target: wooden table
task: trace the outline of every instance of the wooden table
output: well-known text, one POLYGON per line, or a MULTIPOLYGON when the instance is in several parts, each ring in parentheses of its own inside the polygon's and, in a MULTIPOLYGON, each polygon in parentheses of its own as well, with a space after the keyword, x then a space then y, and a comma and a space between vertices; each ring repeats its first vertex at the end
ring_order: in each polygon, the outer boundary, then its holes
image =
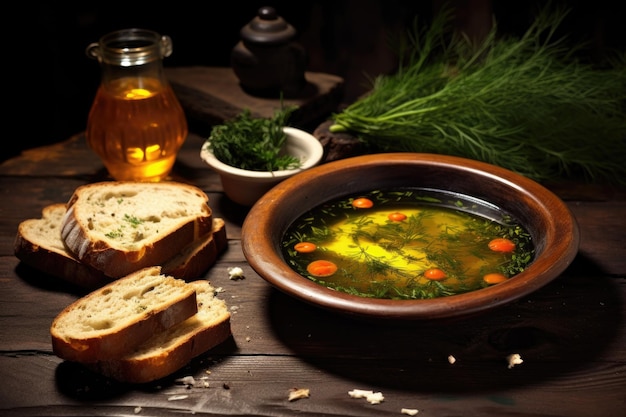
POLYGON ((319 124, 329 114, 337 109, 342 101, 344 90, 344 79, 335 75, 316 72, 305 72, 306 84, 300 93, 292 97, 257 97, 246 93, 241 87, 238 78, 230 67, 192 66, 194 67, 178 67, 166 68, 166 74, 188 117, 195 122, 193 126, 198 130, 207 130, 207 136, 211 126, 235 117, 245 110, 249 110, 252 117, 272 118, 278 108, 292 106, 297 107, 288 120, 291 126, 305 128, 319 124))
POLYGON ((433 322, 375 323, 343 317, 297 301, 272 288, 249 267, 241 251, 241 226, 248 210, 232 204, 222 193, 219 179, 198 157, 203 138, 191 133, 178 158, 172 179, 197 185, 207 192, 215 215, 226 219, 229 247, 205 277, 226 291, 221 294, 232 311, 232 338, 196 360, 176 374, 157 383, 137 386, 119 384, 90 373, 79 365, 61 361, 51 351, 49 327, 55 315, 84 292, 21 264, 13 255, 13 242, 19 221, 39 217, 44 205, 66 201, 78 185, 108 179, 99 160, 87 147, 81 133, 61 144, 30 150, 0 166, 0 416, 226 415, 285 416, 401 416, 402 408, 419 410, 418 416, 523 416, 612 417, 624 415, 626 392, 626 254, 623 243, 626 232, 626 192, 609 187, 573 184, 551 188, 568 203, 580 224, 582 239, 578 257, 562 276, 540 290, 516 302, 480 316, 433 322), (355 388, 383 393, 385 402, 375 405, 348 395, 355 388), (288 395, 291 388, 309 388, 311 397, 288 402, 288 395), (512 353, 520 353, 524 362, 509 370, 505 357, 512 353), (228 268, 238 266, 244 269, 245 280, 229 280, 228 268), (179 379, 193 375, 197 386, 184 385, 179 379), (450 355, 457 359, 453 365, 447 360, 450 355))

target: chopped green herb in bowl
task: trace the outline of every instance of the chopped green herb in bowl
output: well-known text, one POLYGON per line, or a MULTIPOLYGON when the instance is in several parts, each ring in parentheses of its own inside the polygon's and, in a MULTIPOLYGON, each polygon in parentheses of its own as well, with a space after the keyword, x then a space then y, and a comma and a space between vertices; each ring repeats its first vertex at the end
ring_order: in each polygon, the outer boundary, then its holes
POLYGON ((272 118, 253 118, 249 110, 245 110, 235 118, 224 123, 213 127, 205 146, 222 162, 237 168, 254 171, 273 171, 299 168, 302 162, 299 158, 284 153, 284 147, 286 139, 286 135, 283 129, 295 107, 288 107, 277 110, 272 118))
POLYGON ((244 206, 251 206, 267 191, 282 181, 314 166, 323 159, 324 149, 320 141, 313 135, 301 129, 286 126, 287 119, 293 108, 279 109, 271 119, 252 118, 249 112, 245 111, 236 118, 213 128, 210 136, 201 147, 200 156, 214 172, 220 176, 224 193, 234 202, 244 206))

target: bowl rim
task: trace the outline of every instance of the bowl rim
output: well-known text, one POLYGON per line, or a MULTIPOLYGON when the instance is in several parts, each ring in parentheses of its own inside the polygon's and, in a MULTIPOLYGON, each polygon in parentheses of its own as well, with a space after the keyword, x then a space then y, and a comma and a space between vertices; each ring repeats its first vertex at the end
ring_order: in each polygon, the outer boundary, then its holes
MULTIPOLYGON (((305 302, 333 311, 364 318, 407 319, 411 320, 454 317, 476 313, 508 303, 529 294, 556 278, 572 262, 578 251, 580 237, 577 222, 569 209, 559 197, 535 181, 501 167, 478 161, 454 156, 420 153, 396 152, 351 157, 323 164, 298 174, 280 183, 256 202, 247 215, 242 228, 242 249, 249 264, 262 278, 279 290, 305 302), (289 196, 304 183, 309 183, 328 175, 337 175, 336 171, 365 170, 398 163, 419 167, 436 167, 478 176, 481 180, 493 182, 512 190, 526 199, 533 212, 537 212, 546 221, 541 239, 544 244, 538 257, 522 272, 502 283, 466 293, 432 299, 408 300, 398 300, 367 298, 352 295, 327 288, 295 272, 285 263, 276 246, 267 244, 268 238, 276 234, 275 229, 281 206, 292 203, 289 196)), ((292 219, 283 221, 289 224, 298 217, 294 214, 292 219)), ((313 206, 300 209, 301 215, 313 206)), ((321 204, 329 199, 316 201, 315 205, 321 204)), ((280 235, 284 234, 287 227, 283 225, 280 235)))
POLYGON ((294 169, 270 171, 255 171, 238 168, 224 163, 215 157, 213 153, 209 151, 206 145, 209 141, 209 138, 203 142, 200 153, 201 159, 220 174, 225 175, 263 179, 268 179, 288 177, 305 170, 312 168, 320 162, 323 156, 324 152, 323 146, 317 138, 311 134, 301 129, 286 126, 282 129, 288 136, 287 141, 293 141, 304 146, 308 151, 307 157, 300 167, 294 169))

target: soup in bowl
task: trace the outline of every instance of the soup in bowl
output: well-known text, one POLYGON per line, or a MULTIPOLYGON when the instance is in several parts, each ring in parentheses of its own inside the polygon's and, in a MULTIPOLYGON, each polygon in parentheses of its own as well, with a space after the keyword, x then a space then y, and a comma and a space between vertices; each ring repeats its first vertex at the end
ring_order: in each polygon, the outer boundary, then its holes
POLYGON ((341 313, 361 317, 410 320, 440 318, 474 314, 511 302, 540 288, 561 274, 577 255, 580 231, 569 209, 557 196, 536 182, 500 167, 462 158, 434 154, 388 153, 349 158, 324 164, 286 180, 269 191, 250 210, 242 229, 243 253, 253 269, 264 279, 279 290, 310 304, 341 313))

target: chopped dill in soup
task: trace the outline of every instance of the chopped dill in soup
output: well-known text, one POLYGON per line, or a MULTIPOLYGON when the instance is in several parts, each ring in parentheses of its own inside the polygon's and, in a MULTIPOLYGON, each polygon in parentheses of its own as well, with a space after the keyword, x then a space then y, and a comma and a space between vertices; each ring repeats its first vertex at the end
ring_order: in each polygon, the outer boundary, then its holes
POLYGON ((282 241, 284 259, 295 271, 317 283, 339 291, 364 297, 391 299, 425 299, 464 293, 500 283, 521 272, 532 261, 534 252, 530 234, 510 216, 491 204, 459 194, 427 189, 400 189, 383 191, 379 190, 322 204, 306 213, 289 226, 282 241))

